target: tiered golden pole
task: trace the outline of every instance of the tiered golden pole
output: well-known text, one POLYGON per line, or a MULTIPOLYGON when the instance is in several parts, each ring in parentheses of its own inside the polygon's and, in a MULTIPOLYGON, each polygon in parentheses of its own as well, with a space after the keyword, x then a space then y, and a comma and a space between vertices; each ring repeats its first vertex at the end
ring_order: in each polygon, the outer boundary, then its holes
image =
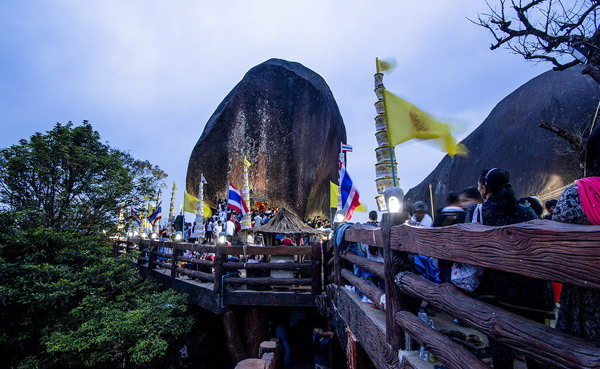
POLYGON ((203 174, 202 174, 199 182, 198 195, 197 210, 195 222, 194 232, 192 237, 196 238, 197 242, 201 244, 204 240, 205 234, 203 207, 203 188, 205 180, 203 174))
MULTIPOLYGON (((243 175, 243 179, 242 196, 245 203, 250 209, 250 196, 249 191, 250 193, 249 184, 249 168, 251 164, 244 156, 243 175)), ((252 228, 250 211, 248 211, 243 217, 241 221, 241 230, 248 230, 252 228)))
POLYGON ((377 140, 378 146, 375 150, 377 161, 375 165, 376 171, 376 185, 378 194, 375 198, 380 211, 387 210, 383 194, 386 189, 390 187, 398 187, 399 183, 399 179, 395 170, 397 165, 394 148, 389 145, 387 127, 386 110, 385 106, 383 76, 380 70, 380 61, 376 57, 376 68, 377 72, 374 76, 375 82, 375 93, 378 99, 375 106, 377 114, 375 118, 376 133, 375 134, 377 140))
POLYGON ((173 224, 175 220, 175 192, 177 189, 175 182, 173 182, 171 199, 169 209, 169 214, 168 223, 169 229, 171 233, 174 232, 173 224))

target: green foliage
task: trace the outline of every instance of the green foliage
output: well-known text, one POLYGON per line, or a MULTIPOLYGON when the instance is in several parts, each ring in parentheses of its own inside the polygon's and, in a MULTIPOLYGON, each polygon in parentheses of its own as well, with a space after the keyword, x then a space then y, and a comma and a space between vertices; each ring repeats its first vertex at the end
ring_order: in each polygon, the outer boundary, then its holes
POLYGON ((36 133, 28 140, 20 140, 18 144, 0 150, 0 202, 5 204, 10 210, 26 210, 39 212, 39 224, 48 227, 58 227, 88 231, 108 230, 114 227, 120 206, 122 202, 132 205, 139 204, 145 195, 151 197, 156 191, 159 181, 165 178, 166 174, 148 162, 134 159, 129 153, 112 148, 108 144, 101 142, 99 133, 94 131, 89 122, 85 121, 79 126, 75 126, 70 122, 64 125, 57 123, 52 130, 45 133, 36 133))
POLYGON ((172 344, 187 333, 193 324, 192 318, 186 315, 186 297, 171 291, 162 291, 153 282, 142 279, 127 257, 115 258, 112 254, 112 243, 100 235, 87 235, 80 232, 62 232, 46 228, 27 228, 27 216, 21 212, 0 212, 0 319, 2 326, 0 333, 0 352, 11 368, 71 368, 90 367, 107 368, 142 367, 147 368, 159 366, 162 358, 177 348, 172 344))

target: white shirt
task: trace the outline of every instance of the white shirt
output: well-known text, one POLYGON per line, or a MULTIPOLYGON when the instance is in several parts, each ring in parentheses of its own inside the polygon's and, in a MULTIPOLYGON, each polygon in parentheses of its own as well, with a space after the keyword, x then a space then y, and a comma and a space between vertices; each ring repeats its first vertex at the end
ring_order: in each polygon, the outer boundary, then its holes
POLYGON ((226 235, 228 236, 232 236, 234 235, 235 227, 235 223, 230 220, 226 222, 226 235))

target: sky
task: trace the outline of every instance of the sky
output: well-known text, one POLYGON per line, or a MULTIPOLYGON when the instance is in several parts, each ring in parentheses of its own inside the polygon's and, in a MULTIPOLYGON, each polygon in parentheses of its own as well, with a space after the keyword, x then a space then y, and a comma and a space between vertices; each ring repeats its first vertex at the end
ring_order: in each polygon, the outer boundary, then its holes
MULTIPOLYGON (((348 171, 357 184, 361 199, 371 210, 375 209, 375 141, 373 76, 376 57, 397 59, 398 67, 383 79, 386 87, 429 113, 458 122, 463 131, 457 136, 462 139, 482 122, 499 101, 519 86, 548 69, 548 65, 528 62, 506 50, 488 50, 493 40, 488 31, 468 22, 487 10, 484 0, 358 1, 315 0, 297 1, 159 1, 107 0, 37 1, 0 1, 0 147, 7 147, 37 132, 49 130, 57 122, 88 120, 111 146, 130 151, 135 158, 149 160, 168 173, 167 183, 180 183, 177 204, 181 203, 189 156, 206 123, 220 102, 250 68, 271 58, 278 58, 301 63, 323 77, 333 92, 346 126, 348 142, 354 149, 348 156, 348 171)), ((400 185, 405 191, 418 184, 442 160, 443 153, 424 143, 407 143, 396 147, 400 185)), ((357 213, 354 220, 366 221, 366 214, 357 213)))

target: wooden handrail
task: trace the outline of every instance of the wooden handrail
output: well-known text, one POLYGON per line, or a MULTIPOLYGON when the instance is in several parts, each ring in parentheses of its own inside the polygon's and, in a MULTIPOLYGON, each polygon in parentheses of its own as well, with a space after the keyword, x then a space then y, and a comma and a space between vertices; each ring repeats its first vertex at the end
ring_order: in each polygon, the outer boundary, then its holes
POLYGON ((384 263, 368 259, 366 257, 362 257, 355 254, 349 253, 342 254, 342 258, 361 268, 366 270, 376 275, 381 278, 384 278, 384 263))
POLYGON ((392 228, 391 239, 391 246, 394 250, 427 255, 433 257, 496 269, 540 279, 568 283, 584 287, 600 289, 600 226, 588 226, 567 224, 544 220, 534 220, 529 222, 500 227, 493 227, 476 224, 463 224, 438 228, 420 228, 403 225, 392 228))
POLYGON ((436 331, 409 311, 400 311, 395 316, 396 323, 423 345, 426 349, 432 353, 446 366, 451 369, 461 369, 465 368, 474 369, 491 369, 486 365, 464 347, 452 341, 442 334, 436 331))
POLYGON ((366 225, 358 224, 354 224, 351 228, 347 229, 344 235, 344 239, 349 242, 357 242, 368 245, 383 248, 384 243, 383 238, 381 231, 381 228, 366 225))
POLYGON ((371 301, 382 309, 385 309, 384 305, 381 302, 381 298, 384 293, 381 289, 371 286, 365 279, 355 276, 353 273, 346 269, 342 269, 341 272, 342 277, 355 287, 362 293, 370 299, 371 301))
POLYGON ((288 262, 276 263, 272 262, 266 263, 253 263, 231 262, 223 263, 224 268, 229 270, 234 269, 261 270, 301 270, 310 271, 313 263, 302 263, 288 262))
POLYGON ((248 246, 245 248, 242 246, 224 246, 223 249, 223 254, 226 255, 288 255, 311 255, 311 246, 271 246, 267 247, 253 246, 248 246))
POLYGON ((396 278, 396 284, 405 292, 411 295, 428 301, 434 306, 463 321, 490 337, 540 362, 553 367, 557 366, 567 368, 600 368, 600 344, 592 343, 571 335, 559 331, 539 323, 534 322, 517 315, 469 297, 450 284, 436 284, 412 273, 401 273, 396 278))
POLYGON ((227 284, 244 284, 267 285, 304 285, 311 284, 312 278, 285 278, 263 277, 242 278, 240 277, 225 277, 223 281, 227 284))

